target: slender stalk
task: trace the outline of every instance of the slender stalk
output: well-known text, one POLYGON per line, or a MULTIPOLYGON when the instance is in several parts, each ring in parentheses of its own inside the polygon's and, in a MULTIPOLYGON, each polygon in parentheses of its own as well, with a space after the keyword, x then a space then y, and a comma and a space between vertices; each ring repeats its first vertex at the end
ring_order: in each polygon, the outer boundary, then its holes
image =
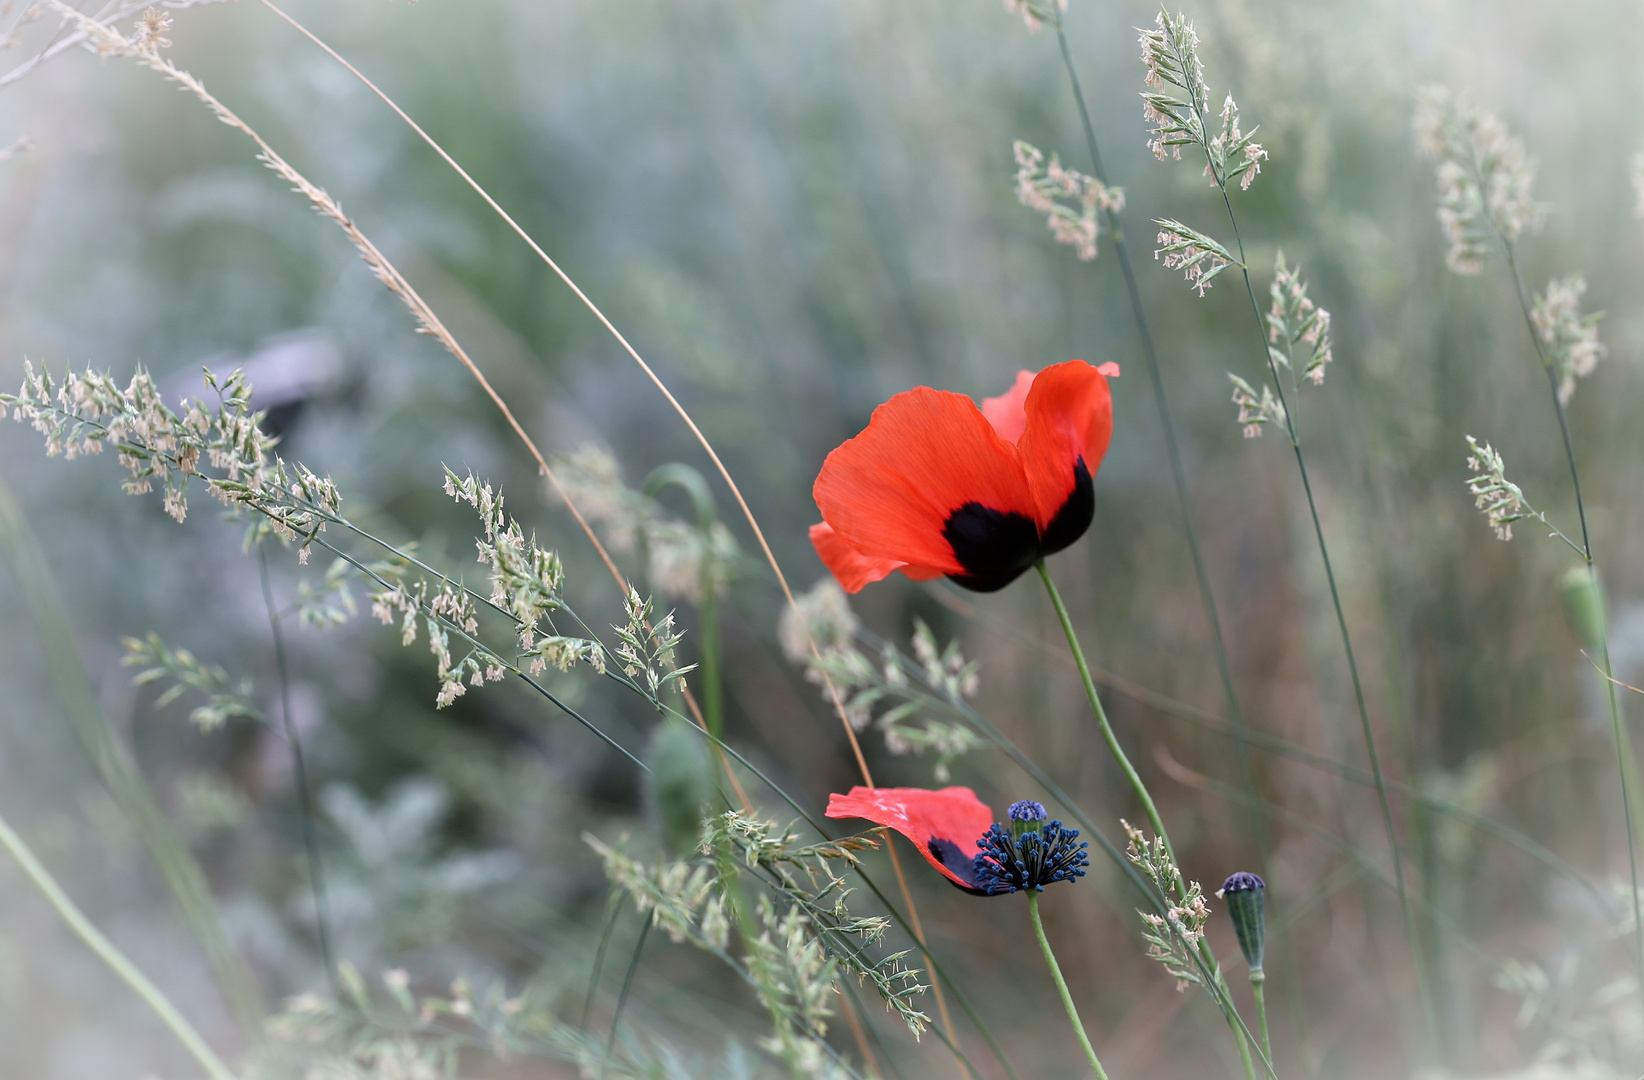
MULTIPOLYGON (((1142 305, 1139 288, 1119 218, 1114 210, 1106 207, 1104 213, 1114 251, 1124 280, 1131 314, 1143 352, 1164 437, 1185 534, 1210 633, 1229 719, 1235 731, 1239 733, 1241 763, 1247 790, 1247 815, 1263 863, 1267 860, 1270 844, 1266 822, 1255 802, 1256 780, 1253 759, 1243 735, 1245 722, 1235 687, 1216 600, 1197 534, 1177 435, 1151 331, 1142 305)), ((1061 55, 1079 113, 1094 176, 1106 186, 1108 182, 1081 85, 1071 55, 1060 11, 1051 7, 1061 55)))
POLYGON ((1102 1080, 1107 1080, 1107 1075, 1100 1062, 1081 1021, 1076 1007, 1044 930, 1038 906, 1038 890, 1030 889, 1027 893, 1028 906, 1036 936, 1059 992, 1065 1010, 1095 1076, 1102 1080))
POLYGON ((1260 970, 1250 972, 1250 981, 1254 997, 1259 1033, 1264 1054, 1270 1062, 1272 1054, 1265 1001, 1265 973, 1260 970))
POLYGON ((297 790, 301 832, 315 901, 317 940, 328 977, 336 990, 336 968, 329 937, 329 906, 314 823, 315 818, 310 787, 302 745, 291 714, 289 668, 278 611, 274 599, 265 549, 259 546, 258 553, 261 584, 271 628, 280 694, 282 725, 292 758, 294 783, 297 790))
POLYGON ((619 1027, 645 943, 653 923, 650 913, 642 913, 642 923, 635 947, 620 990, 616 1007, 608 1037, 605 1055, 601 1062, 600 1077, 604 1076, 615 1050, 619 1027))
MULTIPOLYGON (((1598 627, 1602 666, 1599 673, 1604 678, 1607 706, 1617 758, 1628 850, 1636 960, 1641 986, 1644 986, 1644 900, 1640 896, 1635 822, 1630 778, 1633 756, 1623 723, 1609 652, 1607 618, 1598 627)), ((1528 335, 1547 376, 1550 395, 1558 421, 1571 477, 1583 542, 1577 552, 1583 557, 1595 595, 1601 596, 1582 492, 1579 472, 1566 410, 1560 396, 1558 376, 1535 327, 1529 299, 1517 261, 1513 243, 1498 231, 1528 335)))
MULTIPOLYGON (((1409 896, 1397 834, 1352 642, 1334 572, 1293 415, 1281 375, 1269 349, 1267 332, 1249 273, 1247 258, 1224 176, 1215 166, 1207 146, 1206 155, 1223 201, 1236 242, 1239 266, 1253 315, 1264 360, 1284 414, 1287 431, 1304 490, 1339 629, 1392 860, 1402 916, 1413 964, 1431 1052, 1435 1060, 1442 1059, 1442 1047, 1424 951, 1409 896)), ((1206 129, 1203 115, 1199 115, 1201 130, 1206 129)))
MULTIPOLYGON (((1111 753, 1143 807, 1155 835, 1163 841, 1172 863, 1178 862, 1173 846, 1150 792, 1121 747, 1103 708, 1069 613, 1042 558, 1035 565, 1056 611, 1101 733, 1111 753)), ((1207 987, 1222 1009, 1235 1039, 1246 1077, 1253 1080, 1256 1075, 1242 1021, 1233 1005, 1231 996, 1214 955, 1206 942, 1201 939, 1197 951, 1206 973, 1215 986, 1207 987)), ((1271 1057, 1264 1063, 1271 1074, 1271 1057)), ((1173 898, 1179 901, 1185 897, 1179 893, 1173 898)), ((1182 889, 1178 874, 1177 889, 1182 889)))
POLYGON ((168 998, 109 940, 96 928, 67 895, 22 839, 4 819, 0 817, 0 842, 34 885, 84 944, 136 993, 183 1045, 213 1080, 234 1080, 234 1075, 168 998))

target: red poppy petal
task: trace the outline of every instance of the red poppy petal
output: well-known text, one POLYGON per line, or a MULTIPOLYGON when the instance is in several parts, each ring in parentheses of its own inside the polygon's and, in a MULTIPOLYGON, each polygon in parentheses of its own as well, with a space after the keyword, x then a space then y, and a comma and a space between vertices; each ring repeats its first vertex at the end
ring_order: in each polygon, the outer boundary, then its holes
POLYGON ((999 437, 975 403, 964 395, 921 387, 896 395, 875 410, 867 430, 829 453, 812 491, 826 523, 863 556, 894 560, 948 574, 964 570, 944 532, 951 514, 972 503, 999 513, 1033 516, 1035 504, 1014 447, 999 437))
POLYGON ((936 568, 911 566, 898 560, 867 556, 848 543, 824 522, 810 526, 809 536, 817 553, 845 591, 849 593, 856 593, 867 584, 880 580, 899 569, 912 580, 921 581, 942 576, 946 571, 936 568))
POLYGON ((911 788, 869 788, 857 786, 846 795, 831 794, 826 814, 830 818, 861 818, 893 829, 912 841, 929 863, 956 884, 974 890, 974 885, 954 872, 932 853, 931 840, 939 840, 954 845, 963 859, 971 860, 979 849, 978 841, 994 822, 993 812, 967 787, 951 787, 939 790, 911 788))
POLYGON ((1089 474, 1096 474, 1112 435, 1112 401, 1106 378, 1118 375, 1118 366, 1107 362, 1098 368, 1078 359, 1044 368, 1035 378, 1025 403, 1026 425, 1018 446, 1034 497, 1036 520, 1042 531, 1053 521, 1075 488, 1074 464, 1081 457, 1089 474))
POLYGON ((1025 369, 1019 371, 1011 388, 1004 395, 984 399, 981 406, 983 413, 1000 437, 1014 444, 1019 441, 1027 422, 1025 403, 1036 374, 1025 369))

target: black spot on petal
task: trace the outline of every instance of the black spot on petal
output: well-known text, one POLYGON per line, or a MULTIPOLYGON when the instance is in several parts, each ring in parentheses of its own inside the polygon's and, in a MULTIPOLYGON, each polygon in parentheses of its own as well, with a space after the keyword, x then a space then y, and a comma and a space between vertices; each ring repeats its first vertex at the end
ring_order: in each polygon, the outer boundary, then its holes
POLYGON ((957 843, 951 840, 933 836, 927 842, 929 853, 937 862, 965 881, 965 885, 949 882, 964 891, 977 895, 990 895, 987 891, 975 885, 973 858, 965 856, 957 843))
POLYGON ((1053 554, 1066 548, 1079 539, 1087 530, 1093 519, 1095 503, 1092 477, 1081 456, 1074 464, 1074 485, 1066 500, 1048 526, 1040 541, 1040 550, 1043 555, 1053 554))
POLYGON ((965 572, 948 576, 963 587, 982 592, 994 591, 1004 587, 1032 565, 1041 553, 1036 523, 1026 515, 989 508, 978 502, 968 502, 951 513, 944 526, 944 535, 965 572))

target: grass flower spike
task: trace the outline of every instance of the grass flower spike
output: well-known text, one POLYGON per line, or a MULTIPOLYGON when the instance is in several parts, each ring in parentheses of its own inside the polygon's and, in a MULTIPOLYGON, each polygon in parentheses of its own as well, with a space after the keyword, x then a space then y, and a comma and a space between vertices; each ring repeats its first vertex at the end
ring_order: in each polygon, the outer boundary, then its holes
POLYGON ((1092 365, 1075 359, 1034 373, 1021 371, 1009 392, 978 405, 965 395, 920 387, 897 395, 875 410, 867 430, 829 453, 812 490, 824 521, 809 530, 817 552, 847 592, 853 592, 898 570, 916 581, 945 575, 972 591, 993 591, 1004 587, 1043 557, 1065 549, 1084 534, 1094 515, 1093 479, 1112 436, 1112 404, 1107 379, 1119 375, 1117 364, 1092 365))

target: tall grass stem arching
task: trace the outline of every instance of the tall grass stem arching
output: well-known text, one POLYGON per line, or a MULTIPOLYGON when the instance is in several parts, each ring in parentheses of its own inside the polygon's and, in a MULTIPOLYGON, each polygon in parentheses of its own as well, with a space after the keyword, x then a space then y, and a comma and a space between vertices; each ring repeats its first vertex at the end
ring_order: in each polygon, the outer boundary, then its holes
MULTIPOLYGON (((1143 352, 1171 467, 1173 483, 1181 511, 1184 535, 1188 545, 1216 659, 1219 678, 1234 729, 1241 733, 1246 725, 1233 677, 1214 590, 1200 544, 1173 416, 1164 385, 1153 337, 1141 300, 1139 288, 1117 212, 1110 206, 1103 206, 1110 236, 1125 285, 1131 315, 1143 352)), ((1059 6, 1050 7, 1062 60, 1076 104, 1095 178, 1106 186, 1108 180, 1081 84, 1072 57, 1059 6)), ((1246 809, 1259 856, 1265 864, 1271 843, 1265 820, 1255 805, 1256 775, 1248 744, 1241 738, 1240 760, 1250 797, 1246 809)))
POLYGON ((259 543, 257 552, 261 587, 270 623, 280 700, 282 729, 290 752, 297 796, 301 831, 315 907, 316 937, 323 963, 334 990, 338 990, 336 963, 330 940, 330 910, 316 832, 312 792, 300 736, 292 716, 290 692, 290 672, 278 607, 275 603, 265 549, 259 543))
MULTIPOLYGON (((331 47, 269 0, 261 0, 264 6, 310 40, 363 83, 447 163, 532 250, 578 298, 629 355, 684 422, 730 490, 756 538, 789 607, 793 607, 796 599, 752 510, 714 448, 686 410, 649 365, 596 304, 484 188, 383 91, 331 47)), ((533 455, 544 474, 558 487, 557 479, 508 408, 477 367, 459 349, 452 349, 482 386, 533 455)), ((827 690, 865 783, 872 787, 873 781, 855 732, 848 721, 840 697, 828 679, 827 690)), ((923 947, 924 937, 918 914, 894 843, 886 848, 908 909, 913 934, 923 947)), ((622 576, 593 532, 572 503, 566 503, 618 581, 622 576)), ((942 1020, 952 1043, 955 1033, 942 989, 939 985, 933 987, 942 1020)), ((961 1070, 968 1078, 968 1072, 961 1062, 961 1070)))
POLYGON ((0 817, 0 846, 5 848, 35 887, 82 942, 112 971, 134 991, 194 1058, 212 1080, 235 1080, 235 1076, 168 998, 83 914, 21 838, 4 819, 0 817))
MULTIPOLYGON (((1639 973, 1640 987, 1644 988, 1644 898, 1640 897, 1634 798, 1630 777, 1633 770, 1628 766, 1634 759, 1630 742, 1622 720, 1619 699, 1610 658, 1608 626, 1606 620, 1599 620, 1600 675, 1604 682, 1606 702, 1619 776, 1629 864, 1636 965, 1639 973)), ((1588 525, 1578 466, 1564 402, 1560 392, 1558 376, 1544 349, 1533 319, 1529 299, 1518 264, 1513 241, 1496 229, 1497 238, 1501 241, 1519 305, 1529 337, 1546 374, 1571 477, 1582 537, 1582 554, 1591 586, 1597 596, 1602 596, 1588 525)), ((1644 990, 1639 1004, 1644 1008, 1644 990)))
MULTIPOLYGON (((1237 260, 1255 322, 1265 364, 1279 401, 1306 498, 1342 642, 1393 865, 1406 937, 1411 953, 1430 1052, 1436 1062, 1442 1057, 1442 1047, 1423 943, 1411 904, 1397 833, 1348 625, 1294 418, 1277 365, 1270 350, 1266 326, 1250 278, 1248 261, 1227 185, 1229 179, 1218 166, 1208 144, 1202 143, 1209 173, 1221 194, 1236 244, 1237 260)), ((1201 132, 1209 129, 1196 94, 1188 94, 1201 132)))

